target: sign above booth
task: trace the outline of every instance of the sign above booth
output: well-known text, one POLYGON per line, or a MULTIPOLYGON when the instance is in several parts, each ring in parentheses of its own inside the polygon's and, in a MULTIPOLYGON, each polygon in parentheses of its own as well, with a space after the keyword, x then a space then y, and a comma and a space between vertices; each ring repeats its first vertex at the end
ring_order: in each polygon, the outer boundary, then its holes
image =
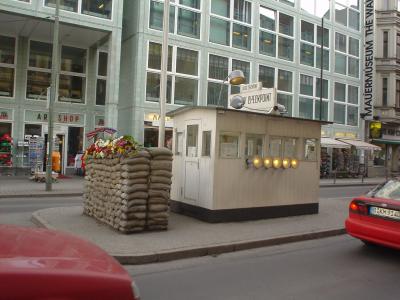
POLYGON ((245 111, 253 111, 267 113, 271 113, 274 108, 277 104, 276 99, 276 92, 274 88, 262 88, 261 83, 254 83, 256 84, 242 85, 241 88, 241 93, 234 95, 230 95, 228 104, 228 108, 233 109, 239 109, 245 111))
MULTIPOLYGON (((80 114, 66 113, 56 113, 55 116, 54 121, 55 123, 59 123, 71 125, 80 125, 84 126, 84 115, 80 114)), ((25 121, 30 122, 48 122, 48 112, 44 111, 36 111, 26 110, 25 113, 25 121)))

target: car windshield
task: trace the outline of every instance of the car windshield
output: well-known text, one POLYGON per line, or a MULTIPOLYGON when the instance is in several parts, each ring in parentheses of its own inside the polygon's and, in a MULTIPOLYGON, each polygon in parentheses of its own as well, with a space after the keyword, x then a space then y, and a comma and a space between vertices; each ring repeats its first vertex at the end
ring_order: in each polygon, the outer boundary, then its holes
POLYGON ((400 201, 400 181, 398 180, 394 180, 394 179, 386 182, 378 186, 367 194, 367 196, 372 197, 391 199, 400 201))

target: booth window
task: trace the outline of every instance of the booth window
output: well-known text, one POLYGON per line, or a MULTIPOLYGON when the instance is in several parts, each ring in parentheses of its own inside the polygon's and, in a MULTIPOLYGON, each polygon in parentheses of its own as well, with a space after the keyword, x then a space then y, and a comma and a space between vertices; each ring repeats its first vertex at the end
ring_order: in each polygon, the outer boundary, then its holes
POLYGON ((316 143, 316 139, 305 139, 305 147, 304 156, 305 160, 310 161, 316 161, 317 159, 317 152, 316 143))
POLYGON ((202 138, 202 156, 209 157, 211 156, 211 131, 203 131, 202 138))
POLYGON ((177 155, 182 155, 183 147, 183 132, 176 132, 176 136, 175 153, 177 155))
POLYGON ((258 156, 263 156, 263 140, 264 136, 262 135, 253 134, 249 134, 247 135, 246 136, 246 150, 245 152, 247 157, 258 156))
POLYGON ((293 158, 297 158, 297 153, 296 149, 297 139, 295 138, 285 138, 284 141, 284 157, 293 158))
POLYGON ((269 142, 269 155, 272 157, 281 157, 282 151, 282 138, 272 137, 269 142))
POLYGON ((187 125, 187 133, 186 152, 186 156, 189 157, 197 157, 198 155, 197 148, 198 150, 198 132, 199 126, 196 124, 192 124, 194 125, 187 125))
POLYGON ((220 158, 238 158, 239 156, 239 134, 235 134, 223 133, 220 136, 220 158))

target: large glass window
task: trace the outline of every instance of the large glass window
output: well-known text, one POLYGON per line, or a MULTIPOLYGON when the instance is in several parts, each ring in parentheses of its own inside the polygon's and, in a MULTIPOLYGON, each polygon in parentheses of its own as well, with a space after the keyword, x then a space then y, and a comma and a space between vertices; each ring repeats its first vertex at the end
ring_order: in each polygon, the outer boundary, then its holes
POLYGON ((97 79, 96 90, 96 105, 105 105, 106 99, 107 76, 107 66, 108 56, 106 52, 99 52, 98 57, 97 79))
POLYGON ((292 92, 292 72, 279 69, 278 72, 278 90, 282 91, 291 92, 292 92))
POLYGON ((293 95, 286 94, 280 93, 278 93, 277 96, 277 102, 285 107, 289 116, 292 116, 292 103, 293 95))
POLYGON ((294 27, 293 23, 294 25, 293 17, 282 13, 280 13, 279 16, 279 32, 286 35, 291 36, 293 36, 294 27))
MULTIPOLYGON (((169 54, 167 88, 167 103, 182 105, 196 105, 198 98, 198 52, 193 50, 169 46, 168 56, 169 54)), ((148 65, 146 89, 146 100, 149 101, 155 102, 159 101, 160 93, 161 53, 161 44, 149 42, 148 57, 148 65)))
POLYGON ((16 40, 14 37, 2 36, 0 34, 0 97, 14 97, 14 89, 15 67, 15 58, 16 40))
POLYGON ((313 95, 313 94, 314 82, 313 84, 314 78, 311 76, 301 74, 300 77, 300 93, 304 95, 314 96, 313 95))
MULTIPOLYGON (((78 0, 60 0, 60 9, 74 12, 78 12, 78 0)), ((54 8, 56 5, 56 0, 45 0, 45 5, 54 8)))
POLYGON ((251 25, 252 19, 252 2, 245 0, 212 0, 211 3, 210 31, 209 40, 211 42, 245 50, 251 51, 252 37, 252 29, 251 25), (233 7, 233 14, 231 15, 230 7, 233 7))
MULTIPOLYGON (((320 26, 305 21, 301 21, 301 41, 299 50, 300 54, 300 63, 307 66, 321 68, 321 47, 322 31, 320 26), (317 32, 317 35, 314 33, 317 32), (317 38, 314 37, 317 36, 317 38)), ((324 28, 323 47, 323 67, 325 70, 329 70, 329 30, 324 28)))
MULTIPOLYGON (((169 19, 169 32, 184 36, 190 37, 191 38, 200 39, 201 14, 200 7, 200 0, 196 1, 187 0, 183 1, 171 1, 169 19)), ((153 29, 162 30, 163 26, 163 1, 159 0, 151 0, 150 5, 150 10, 149 27, 153 29)))
POLYGON ((337 73, 344 74, 345 76, 346 72, 346 65, 347 67, 346 60, 346 56, 338 53, 335 53, 335 72, 337 73))
POLYGON ((359 87, 351 85, 347 85, 343 83, 335 82, 334 108, 334 122, 342 124, 353 126, 358 126, 359 108, 358 109, 359 101, 359 87))
POLYGON ((321 103, 320 92, 320 78, 307 75, 303 74, 300 74, 300 94, 307 96, 305 97, 303 96, 299 98, 299 117, 313 119, 319 119, 327 121, 328 119, 328 80, 323 79, 322 102, 322 109, 321 116, 319 110, 321 103))
POLYGON ((294 45, 294 41, 291 39, 289 39, 279 36, 278 49, 278 56, 279 58, 291 61, 293 61, 293 55, 294 45))
MULTIPOLYGON (((274 57, 276 57, 276 35, 268 32, 260 31, 259 51, 261 54, 265 54, 274 57)), ((287 57, 293 57, 293 53, 292 55, 288 54, 290 53, 290 51, 285 51, 287 52, 286 56, 284 51, 282 51, 281 55, 287 57)), ((291 50, 292 54, 293 52, 293 47, 291 50)), ((285 45, 281 45, 282 48, 285 45)), ((293 46, 293 42, 292 40, 292 44, 293 46)))
POLYGON ((299 116, 300 118, 313 119, 313 106, 314 104, 313 99, 306 98, 302 97, 299 97, 299 116))
POLYGON ((307 12, 320 18, 323 17, 326 19, 330 19, 330 0, 301 0, 301 9, 307 12))
POLYGON ((360 29, 360 5, 359 0, 339 0, 341 1, 336 0, 335 7, 335 21, 343 26, 347 26, 352 29, 359 31, 360 29))
POLYGON ((272 88, 274 87, 275 77, 275 70, 274 68, 261 65, 259 67, 259 78, 258 80, 263 83, 262 84, 264 88, 272 88))
POLYGON ((359 79, 360 73, 359 75, 360 64, 359 60, 360 52, 359 40, 355 38, 351 37, 347 37, 346 35, 336 32, 335 35, 335 72, 338 73, 354 77, 359 79))
POLYGON ((101 18, 104 18, 111 19, 112 13, 112 4, 113 4, 112 0, 81 0, 82 2, 82 13, 85 14, 101 18))
POLYGON ((277 13, 276 11, 263 6, 260 6, 260 27, 264 29, 269 29, 267 30, 275 31, 276 29, 276 25, 277 13))

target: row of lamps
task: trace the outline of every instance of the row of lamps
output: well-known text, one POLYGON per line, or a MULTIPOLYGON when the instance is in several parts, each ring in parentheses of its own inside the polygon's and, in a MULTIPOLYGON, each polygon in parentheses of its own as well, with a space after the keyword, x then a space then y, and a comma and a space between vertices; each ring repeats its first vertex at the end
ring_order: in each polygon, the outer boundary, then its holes
POLYGON ((294 168, 292 169, 297 169, 299 164, 298 160, 294 158, 277 158, 265 157, 263 158, 259 156, 254 156, 254 157, 250 159, 246 159, 246 163, 247 167, 252 166, 257 169, 263 167, 267 169, 271 168, 278 169, 282 168, 285 169, 294 168))

